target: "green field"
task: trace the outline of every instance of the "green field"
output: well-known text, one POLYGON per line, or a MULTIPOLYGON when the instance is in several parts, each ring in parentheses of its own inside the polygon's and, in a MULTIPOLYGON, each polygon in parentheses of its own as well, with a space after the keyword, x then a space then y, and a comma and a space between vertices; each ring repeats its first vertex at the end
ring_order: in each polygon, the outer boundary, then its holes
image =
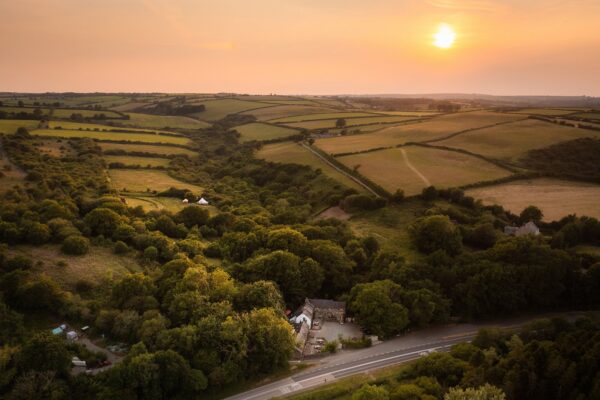
POLYGON ((517 214, 530 205, 535 205, 543 211, 545 221, 557 220, 570 214, 584 215, 600 219, 600 185, 552 179, 533 179, 513 182, 468 190, 467 194, 483 201, 484 204, 500 204, 506 209, 517 214))
POLYGON ((98 130, 105 131, 118 130, 122 130, 136 132, 161 133, 167 133, 171 134, 180 135, 176 132, 166 131, 162 130, 152 129, 132 128, 128 127, 125 128, 121 127, 117 127, 109 125, 96 124, 92 123, 84 123, 68 121, 49 121, 48 124, 49 128, 53 128, 60 127, 64 129, 77 130, 98 130))
POLYGON ((107 155, 103 157, 107 164, 114 163, 121 163, 128 166, 133 166, 138 165, 144 167, 164 167, 168 166, 170 160, 166 158, 149 157, 123 156, 115 156, 107 155))
POLYGON ((210 126, 208 123, 184 116, 165 116, 134 113, 126 113, 130 116, 130 120, 122 120, 118 121, 120 125, 144 128, 166 129, 170 128, 185 129, 199 129, 206 128, 210 126))
POLYGON ((0 133, 9 134, 14 134, 19 127, 24 127, 30 130, 38 127, 40 121, 34 120, 20 120, 0 119, 0 133))
POLYGON ((267 107, 243 112, 242 114, 253 115, 260 121, 265 121, 285 117, 310 114, 315 113, 319 113, 334 112, 334 109, 322 106, 294 105, 274 105, 271 107, 267 107))
MULTIPOLYGON (((175 213, 188 206, 198 206, 193 204, 184 204, 181 199, 167 197, 148 196, 133 194, 124 196, 129 207, 133 207, 142 206, 146 212, 154 210, 164 210, 175 213)), ((206 206, 201 207, 207 210, 211 216, 218 214, 218 209, 211 205, 206 206)))
POLYGON ((517 159, 530 150, 545 147, 559 142, 590 136, 600 137, 600 132, 555 124, 533 119, 525 120, 484 129, 463 133, 452 138, 434 143, 437 145, 462 149, 489 157, 501 159, 517 159))
POLYGON ((155 190, 159 192, 173 187, 181 189, 188 189, 195 192, 202 192, 202 187, 178 180, 171 177, 166 173, 158 170, 145 170, 123 169, 114 169, 109 171, 109 175, 112 185, 115 189, 130 192, 146 192, 155 190))
POLYGON ((358 165, 358 172, 390 192, 400 189, 404 191, 406 195, 414 195, 420 193, 423 188, 432 185, 439 187, 456 187, 476 182, 498 179, 510 175, 510 172, 478 158, 457 152, 434 149, 418 146, 405 146, 407 147, 389 149, 347 156, 338 157, 338 160, 350 168, 354 168, 358 165))
POLYGON ((320 139, 315 142, 318 147, 331 154, 335 154, 362 151, 382 147, 389 147, 412 141, 418 142, 436 139, 464 130, 478 128, 504 122, 523 119, 523 116, 482 111, 478 112, 459 113, 437 116, 423 122, 389 127, 373 133, 320 139))
POLYGON ((308 121, 321 120, 332 119, 345 118, 345 119, 357 117, 372 117, 378 115, 374 113, 358 112, 337 112, 329 113, 319 113, 300 115, 281 118, 273 119, 268 122, 275 123, 288 123, 308 121))
POLYGON ((134 257, 115 255, 111 248, 91 246, 87 254, 79 256, 71 256, 63 254, 60 250, 60 246, 55 245, 33 246, 26 246, 22 245, 11 247, 9 254, 21 254, 33 259, 42 261, 41 265, 37 264, 32 268, 32 272, 39 274, 45 273, 65 289, 74 290, 78 282, 83 280, 97 285, 104 280, 118 279, 130 272, 140 272, 141 268, 134 257), (55 265, 60 261, 65 262, 65 266, 55 265))
POLYGON ((585 112, 583 113, 579 113, 571 115, 573 117, 589 119, 596 120, 600 120, 600 112, 585 112))
POLYGON ((571 110, 565 109, 561 109, 539 108, 528 108, 515 111, 515 113, 533 115, 552 116, 561 116, 575 113, 577 110, 575 109, 571 110))
POLYGON ((205 111, 194 114, 195 117, 209 121, 214 121, 219 120, 230 114, 238 113, 243 111, 260 108, 273 106, 270 104, 234 99, 217 99, 215 100, 206 101, 201 103, 206 107, 205 111))
POLYGON ((182 137, 162 135, 155 134, 110 132, 94 131, 58 129, 36 129, 30 132, 33 135, 70 138, 81 137, 89 138, 99 140, 106 140, 129 141, 135 142, 158 143, 174 144, 185 145, 190 143, 189 139, 182 137))
MULTIPOLYGON (((377 116, 373 117, 367 117, 351 118, 345 119, 346 127, 358 126, 362 125, 381 124, 403 122, 417 118, 419 117, 396 116, 377 116)), ((335 128, 336 126, 337 119, 328 119, 324 120, 316 120, 284 124, 287 126, 304 129, 318 129, 335 128)))
POLYGON ((179 154, 183 155, 194 156, 198 153, 191 150, 179 147, 165 145, 137 144, 138 143, 133 144, 102 142, 97 143, 102 149, 103 151, 116 150, 122 150, 126 152, 141 152, 154 154, 167 155, 179 154))
POLYGON ((261 141, 287 137, 298 134, 299 130, 284 127, 261 123, 250 123, 233 128, 241 134, 240 140, 241 142, 254 141, 261 141))
POLYGON ((346 186, 364 192, 364 188, 320 159, 308 150, 298 144, 291 142, 283 142, 281 143, 276 143, 263 146, 257 153, 255 157, 264 159, 268 161, 282 163, 293 163, 310 166, 315 169, 321 169, 323 174, 337 181, 346 186))

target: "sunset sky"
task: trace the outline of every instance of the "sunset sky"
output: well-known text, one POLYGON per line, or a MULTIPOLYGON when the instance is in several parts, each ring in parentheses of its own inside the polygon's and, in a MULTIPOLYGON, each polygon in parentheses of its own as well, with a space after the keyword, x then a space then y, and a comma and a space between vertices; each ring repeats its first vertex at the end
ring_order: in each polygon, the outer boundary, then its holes
POLYGON ((309 94, 453 93, 591 95, 600 96, 600 0, 514 0, 498 1, 476 0, 181 0, 0 0, 0 91, 110 91, 215 92, 309 94), (442 23, 450 26, 457 35, 454 44, 447 49, 434 46, 434 35, 442 23))

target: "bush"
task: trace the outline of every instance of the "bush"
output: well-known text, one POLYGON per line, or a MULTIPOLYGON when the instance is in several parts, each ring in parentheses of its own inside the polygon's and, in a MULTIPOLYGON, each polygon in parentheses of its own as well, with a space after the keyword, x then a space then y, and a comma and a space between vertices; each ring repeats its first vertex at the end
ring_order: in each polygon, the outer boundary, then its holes
POLYGON ((89 250, 89 246, 90 244, 88 239, 82 236, 77 235, 73 235, 68 237, 63 241, 61 249, 65 254, 76 255, 82 255, 86 254, 89 250))
POLYGON ((18 255, 13 258, 5 261, 4 264, 4 269, 7 271, 11 271, 19 269, 24 270, 30 269, 33 264, 32 260, 24 256, 18 255))
POLYGON ((153 261, 158 259, 159 253, 157 248, 153 246, 149 246, 144 250, 143 257, 148 260, 153 261))
POLYGON ((129 250, 129 248, 125 242, 121 241, 117 241, 115 244, 114 248, 114 252, 117 254, 124 254, 128 252, 129 250))

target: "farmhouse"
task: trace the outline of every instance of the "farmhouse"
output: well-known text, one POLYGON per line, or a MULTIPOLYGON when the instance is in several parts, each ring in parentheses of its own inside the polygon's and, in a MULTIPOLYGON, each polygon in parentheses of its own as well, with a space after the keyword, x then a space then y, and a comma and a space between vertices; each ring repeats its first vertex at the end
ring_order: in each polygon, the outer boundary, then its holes
POLYGON ((318 325, 322 321, 335 321, 343 325, 345 319, 346 303, 342 302, 325 299, 310 299, 306 298, 304 303, 290 319, 296 333, 296 339, 297 349, 301 354, 308 339, 310 329, 313 328, 313 324, 318 325))
POLYGON ((518 236, 516 237, 527 235, 532 235, 536 236, 540 234, 539 229, 534 222, 530 221, 525 224, 519 227, 508 226, 504 227, 504 234, 511 236, 518 236))

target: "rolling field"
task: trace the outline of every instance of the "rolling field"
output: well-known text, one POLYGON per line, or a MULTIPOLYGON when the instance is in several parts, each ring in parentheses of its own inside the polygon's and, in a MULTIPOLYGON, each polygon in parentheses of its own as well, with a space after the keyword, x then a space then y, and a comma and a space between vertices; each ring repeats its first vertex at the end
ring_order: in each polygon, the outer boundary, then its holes
POLYGON ((513 112, 520 114, 538 115, 547 116, 561 116, 575 113, 577 110, 560 109, 538 108, 527 108, 523 109, 513 112))
POLYGON ((240 114, 253 115, 260 121, 265 121, 285 117, 310 114, 315 113, 324 113, 337 111, 334 109, 323 106, 293 105, 274 105, 271 107, 267 107, 243 112, 240 114))
POLYGON ((20 120, 0 119, 0 133, 9 134, 14 134, 19 127, 24 127, 29 130, 37 128, 40 122, 36 120, 20 120))
POLYGON ((541 121, 533 119, 529 119, 504 125, 463 133, 452 138, 434 143, 437 145, 462 149, 493 158, 504 159, 517 159, 528 151, 533 149, 546 147, 559 142, 585 137, 600 137, 600 132, 575 128, 541 121))
POLYGON ((194 114, 195 117, 209 121, 214 121, 219 120, 230 114, 238 113, 244 111, 259 108, 270 107, 271 104, 234 99, 217 99, 215 100, 206 101, 201 103, 206 107, 205 111, 194 114))
POLYGON ((104 114, 108 118, 115 119, 124 118, 120 114, 113 111, 103 110, 74 109, 65 109, 57 108, 52 110, 51 116, 55 118, 70 118, 72 114, 81 114, 85 118, 90 117, 90 118, 97 114, 104 114))
POLYGON ((199 192, 203 189, 199 186, 177 180, 171 177, 165 172, 154 170, 139 170, 117 169, 109 170, 109 176, 113 187, 118 190, 123 190, 129 192, 145 192, 149 190, 163 191, 173 187, 181 189, 185 188, 195 192, 199 192))
POLYGON ((126 113, 130 116, 130 120, 120 120, 118 124, 125 126, 129 126, 145 128, 155 128, 159 129, 166 128, 193 129, 199 129, 206 128, 210 126, 208 123, 184 116, 165 116, 134 113, 126 113))
POLYGON ((573 117, 589 119, 596 120, 600 120, 600 112, 586 112, 582 113, 579 113, 572 115, 573 117))
POLYGON ((321 120, 332 119, 345 118, 345 119, 357 117, 373 117, 378 115, 374 113, 360 112, 337 112, 329 113, 318 113, 301 115, 279 118, 270 120, 269 122, 274 123, 288 123, 308 121, 321 120))
POLYGON ((166 158, 149 157, 123 156, 114 156, 108 155, 103 157, 107 164, 114 163, 121 163, 128 166, 133 165, 133 166, 138 165, 144 167, 150 166, 151 167, 157 167, 159 166, 164 167, 168 166, 170 160, 166 158))
POLYGON ((352 135, 340 137, 318 139, 315 144, 323 150, 331 154, 362 151, 382 147, 388 147, 412 141, 418 142, 436 139, 467 129, 473 129, 500 123, 522 119, 522 116, 489 112, 469 112, 443 115, 430 119, 424 122, 390 127, 368 134, 352 135))
POLYGON ((287 137, 298 134, 299 130, 284 127, 261 123, 250 123, 233 128, 241 134, 240 141, 244 142, 256 140, 257 141, 267 140, 287 137))
POLYGON ((297 144, 292 142, 284 142, 271 144, 264 146, 256 153, 256 157, 264 159, 268 161, 282 163, 293 163, 311 166, 313 169, 321 169, 323 174, 339 182, 348 187, 363 192, 364 188, 320 159, 308 150, 297 144))
POLYGON ((530 205, 535 205, 543 211, 545 221, 557 220, 570 214, 584 215, 600 219, 600 185, 544 178, 531 180, 518 181, 497 185, 467 190, 467 194, 483 201, 484 204, 500 204, 506 209, 517 214, 530 205))
POLYGON ((95 131, 56 129, 36 129, 30 132, 33 135, 70 138, 83 137, 99 140, 99 141, 106 140, 131 141, 134 142, 160 143, 186 145, 186 144, 190 143, 189 139, 182 137, 170 136, 154 134, 109 132, 95 131))
MULTIPOLYGON (((381 124, 401 122, 415 119, 418 117, 398 116, 376 116, 374 117, 351 118, 345 119, 346 127, 358 126, 362 125, 381 124)), ((337 119, 326 119, 324 120, 318 120, 299 122, 284 124, 287 126, 305 129, 318 129, 335 128, 337 119)))
POLYGON ((167 155, 178 154, 192 156, 197 154, 193 151, 188 149, 177 147, 164 145, 140 144, 108 143, 110 142, 101 142, 97 144, 102 148, 103 151, 116 150, 122 150, 126 152, 141 152, 154 154, 167 155))
POLYGON ((439 187, 455 187, 476 182, 496 179, 510 175, 510 172, 478 158, 457 152, 440 150, 416 146, 405 146, 407 147, 389 149, 353 155, 338 157, 339 161, 351 168, 359 165, 358 172, 392 193, 398 189, 402 189, 406 195, 414 195, 420 193, 423 188, 432 185, 439 187))
POLYGON ((122 127, 116 127, 108 125, 97 124, 91 123, 84 123, 68 121, 49 121, 48 126, 53 129, 57 127, 60 127, 64 129, 77 130, 98 130, 103 131, 118 130, 122 130, 136 132, 153 133, 151 134, 160 133, 178 134, 177 132, 173 132, 154 129, 131 128, 129 127, 124 128, 122 127))

